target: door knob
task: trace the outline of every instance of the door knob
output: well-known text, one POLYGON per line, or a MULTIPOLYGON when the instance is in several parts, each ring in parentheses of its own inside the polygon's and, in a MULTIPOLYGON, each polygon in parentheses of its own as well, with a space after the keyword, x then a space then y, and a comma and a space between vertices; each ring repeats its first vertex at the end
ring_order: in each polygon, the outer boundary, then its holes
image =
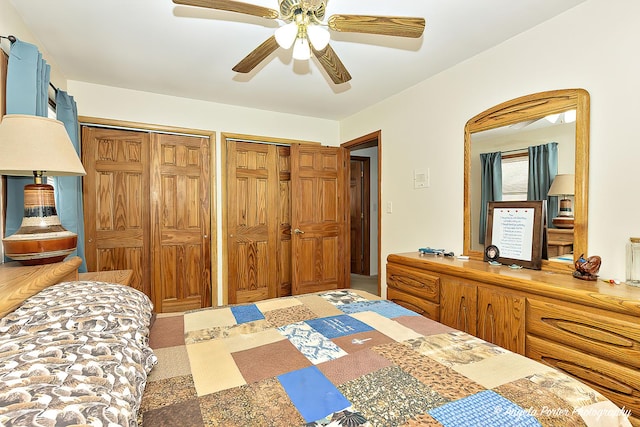
POLYGON ((305 232, 297 228, 295 230, 294 228, 294 233, 297 234, 304 234, 305 232))

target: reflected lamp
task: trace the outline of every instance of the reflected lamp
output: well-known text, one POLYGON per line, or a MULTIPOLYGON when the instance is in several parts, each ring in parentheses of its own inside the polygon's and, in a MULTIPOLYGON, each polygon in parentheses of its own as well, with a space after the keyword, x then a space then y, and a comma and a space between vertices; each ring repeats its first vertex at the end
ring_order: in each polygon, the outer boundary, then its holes
POLYGON ((562 198, 559 202, 559 210, 557 216, 552 219, 553 225, 557 228, 574 228, 574 216, 572 208, 572 201, 567 197, 575 194, 575 174, 557 174, 548 192, 548 196, 561 196, 562 198))

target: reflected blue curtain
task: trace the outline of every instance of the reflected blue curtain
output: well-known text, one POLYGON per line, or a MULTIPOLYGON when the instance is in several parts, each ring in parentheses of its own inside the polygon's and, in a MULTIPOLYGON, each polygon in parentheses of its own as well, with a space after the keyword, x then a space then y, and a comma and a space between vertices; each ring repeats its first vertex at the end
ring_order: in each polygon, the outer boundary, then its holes
POLYGON ((480 154, 481 166, 481 204, 479 230, 479 243, 484 245, 487 222, 488 202, 502 200, 502 177, 501 152, 495 152, 480 154))
MULTIPOLYGON (((11 45, 8 62, 6 96, 6 108, 7 114, 24 114, 42 116, 47 116, 48 106, 48 91, 50 76, 50 67, 43 58, 37 47, 31 44, 18 40, 11 45)), ((33 182, 33 178, 8 176, 7 181, 6 229, 7 237, 17 231, 21 224, 24 212, 24 186, 33 182)))
MULTIPOLYGON (((78 238, 76 251, 71 255, 76 255, 82 258, 82 263, 78 270, 85 273, 87 270, 84 253, 84 234, 82 186, 82 178, 79 176, 61 176, 55 177, 56 199, 56 203, 58 215, 63 227, 77 234, 78 238)), ((81 154, 77 108, 75 101, 66 91, 58 90, 56 93, 56 109, 57 119, 63 122, 71 140, 79 156, 81 154)))
POLYGON ((550 143, 537 146, 532 146, 528 148, 529 164, 528 189, 527 199, 531 201, 542 200, 547 200, 547 227, 552 226, 551 220, 558 210, 558 199, 556 196, 550 197, 547 194, 556 175, 558 170, 558 145, 555 141, 550 143))

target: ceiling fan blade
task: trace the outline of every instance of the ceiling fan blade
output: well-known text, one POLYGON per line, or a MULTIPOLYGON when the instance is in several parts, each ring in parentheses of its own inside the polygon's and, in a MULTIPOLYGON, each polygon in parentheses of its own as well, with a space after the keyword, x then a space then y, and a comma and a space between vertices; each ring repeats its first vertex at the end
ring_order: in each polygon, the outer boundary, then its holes
POLYGON ((351 80, 351 76, 344 65, 335 52, 328 44, 323 50, 319 51, 312 48, 314 54, 330 77, 335 84, 345 83, 351 80))
POLYGON ((425 18, 358 15, 332 15, 328 21, 328 25, 332 30, 340 32, 350 32, 374 34, 414 38, 418 38, 422 36, 425 26, 425 18))
POLYGON ((279 46, 276 41, 275 36, 272 36, 264 42, 233 67, 233 71, 240 73, 248 73, 255 68, 255 67, 272 53, 279 48, 279 46))
POLYGON ((232 0, 173 0, 174 3, 184 5, 194 6, 212 9, 230 11, 255 16, 271 19, 275 19, 279 17, 279 12, 273 9, 232 0))

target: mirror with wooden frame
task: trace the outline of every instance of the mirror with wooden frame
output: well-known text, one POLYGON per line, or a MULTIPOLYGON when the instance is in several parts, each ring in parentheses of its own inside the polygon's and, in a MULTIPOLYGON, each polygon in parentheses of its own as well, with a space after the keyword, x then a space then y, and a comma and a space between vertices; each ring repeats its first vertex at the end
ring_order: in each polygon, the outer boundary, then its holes
POLYGON ((573 271, 573 261, 582 254, 587 255, 589 148, 590 109, 588 92, 582 89, 566 89, 543 92, 520 97, 495 106, 473 117, 466 123, 464 143, 464 232, 463 253, 473 259, 484 259, 484 247, 480 239, 479 215, 481 201, 480 168, 479 153, 498 150, 510 157, 516 157, 521 153, 526 153, 529 146, 536 145, 541 141, 558 142, 558 174, 575 173, 575 193, 573 197, 574 229, 560 230, 572 244, 568 250, 573 250, 562 257, 550 257, 542 262, 542 270, 573 271), (575 122, 571 117, 575 112, 575 122))

